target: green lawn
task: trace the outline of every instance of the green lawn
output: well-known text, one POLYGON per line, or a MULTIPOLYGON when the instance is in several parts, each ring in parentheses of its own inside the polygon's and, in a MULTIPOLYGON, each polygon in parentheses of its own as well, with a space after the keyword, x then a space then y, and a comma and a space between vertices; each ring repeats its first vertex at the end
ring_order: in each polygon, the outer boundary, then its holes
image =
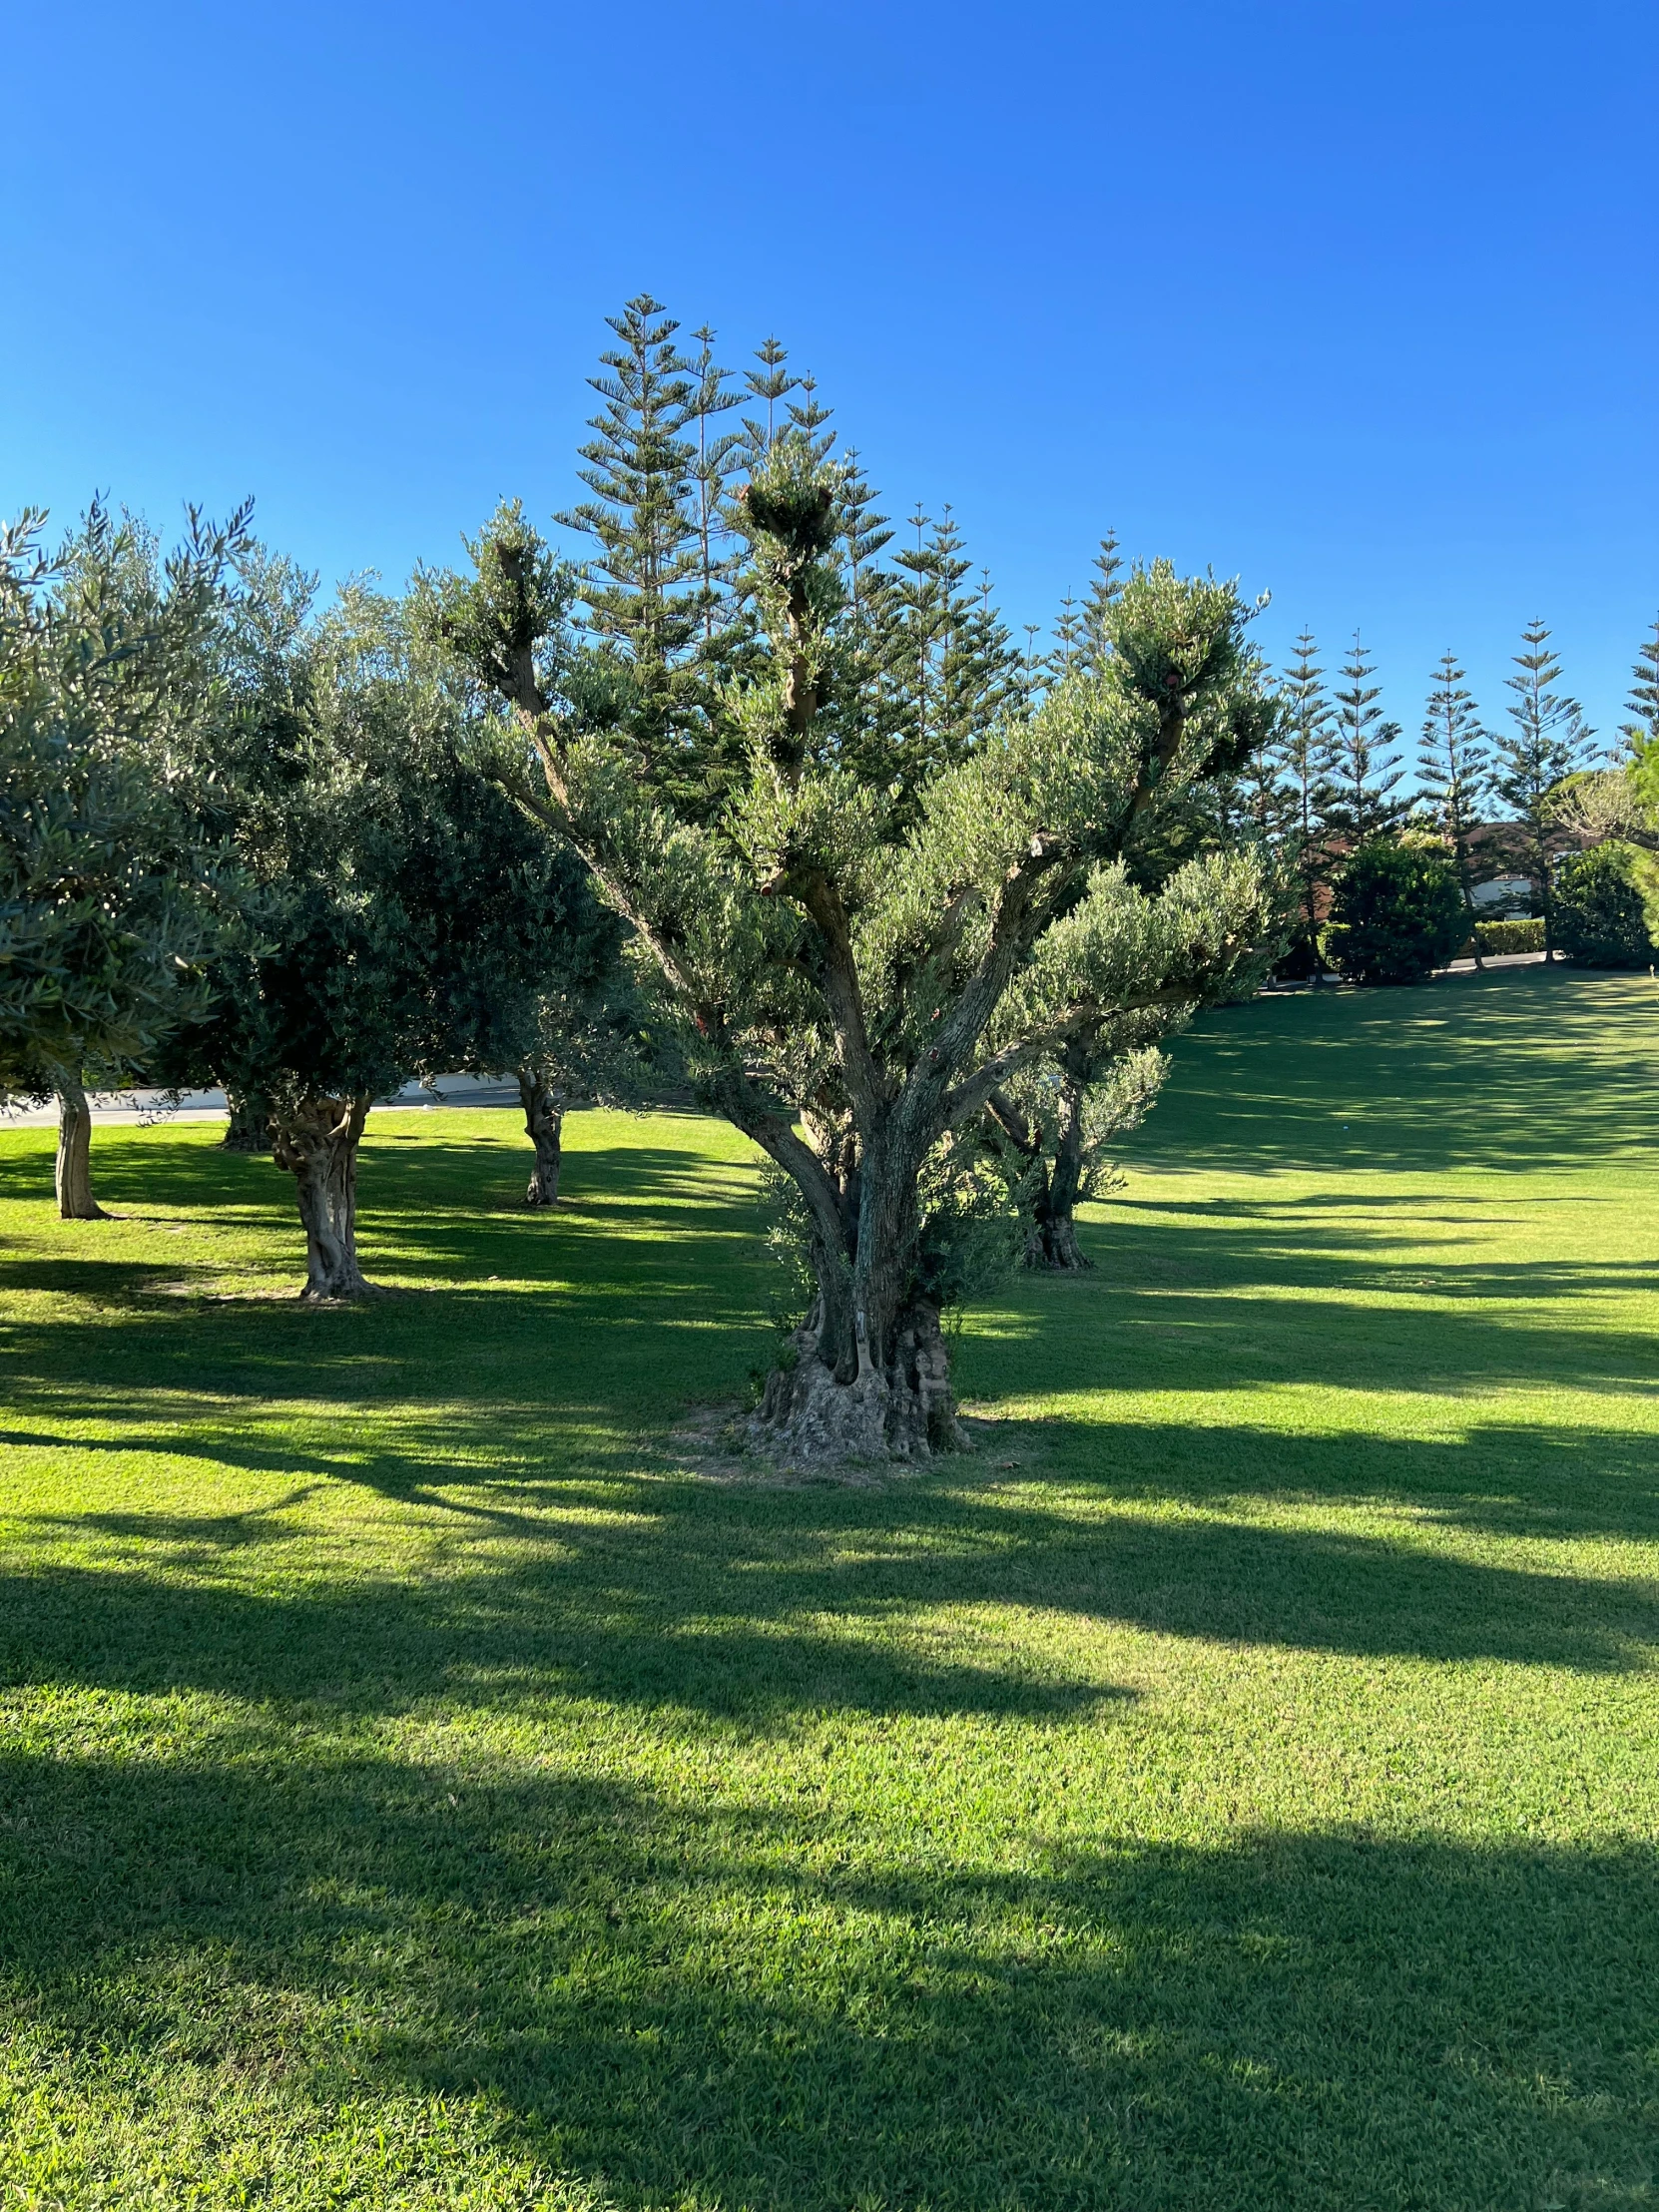
POLYGON ((771 1343, 745 1146, 694 1117, 578 1117, 559 1216, 515 1212, 528 1154, 509 1114, 376 1114, 361 1179, 369 1271, 418 1295, 347 1313, 302 1311, 287 1183, 196 1126, 97 1135, 103 1226, 52 1219, 48 1132, 0 1135, 5 1449, 0 1606, 0 2207, 518 2207, 783 2212, 1627 2207, 1659 2203, 1659 1311, 1652 1142, 1659 1001, 1649 980, 1516 970, 1405 992, 1299 997, 1226 1011, 1191 1034, 1118 1198, 1092 1215, 1090 1278, 1018 1284, 961 1342, 962 1388, 999 1425, 979 1456, 890 1480, 793 1485, 689 1470, 667 1432, 689 1402, 731 1399, 771 1343))

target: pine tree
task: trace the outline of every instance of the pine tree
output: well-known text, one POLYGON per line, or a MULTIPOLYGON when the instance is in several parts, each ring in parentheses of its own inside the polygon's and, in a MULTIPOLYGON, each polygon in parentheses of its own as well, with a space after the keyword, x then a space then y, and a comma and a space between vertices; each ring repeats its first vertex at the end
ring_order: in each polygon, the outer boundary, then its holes
POLYGON ((1632 755, 1640 760, 1652 747, 1659 747, 1659 619, 1655 619, 1650 635, 1640 647, 1632 672, 1632 683, 1626 702, 1632 721, 1622 726, 1621 733, 1628 741, 1632 755))
POLYGON ((725 511, 744 442, 741 432, 718 430, 718 418, 740 404, 739 395, 725 390, 733 372, 718 367, 713 353, 716 332, 706 323, 693 333, 701 345, 695 360, 697 451, 694 469, 698 543, 698 600, 701 623, 699 654, 706 676, 725 667, 744 628, 732 587, 735 564, 730 525, 725 511))
POLYGON ((1020 661, 1019 678, 1022 711, 1028 715, 1034 710, 1043 686, 1045 673, 1043 663, 1036 651, 1036 642, 1041 633, 1040 624, 1023 624, 1027 644, 1020 661))
POLYGON ((908 706, 907 746, 916 759, 926 760, 934 733, 934 651, 944 623, 938 567, 923 533, 935 527, 919 503, 905 522, 915 534, 915 544, 893 556, 897 573, 890 601, 890 618, 893 632, 888 659, 900 696, 908 706))
POLYGON ((1116 530, 1108 530, 1093 565, 1095 573, 1080 616, 1081 634, 1078 650, 1079 663, 1088 673, 1098 675, 1110 651, 1110 612, 1121 595, 1126 564, 1120 555, 1116 530))
POLYGON ((1234 777, 1228 780, 1231 802, 1242 824, 1250 830, 1278 853, 1296 848, 1300 815, 1297 793, 1285 778, 1282 748, 1266 746, 1243 763, 1234 777))
POLYGON ((1401 821, 1408 802, 1393 796, 1401 780, 1400 755, 1386 750, 1400 735, 1398 724, 1383 721, 1380 705, 1381 687, 1371 682, 1376 665, 1367 659, 1357 630, 1350 658, 1341 671, 1348 687, 1334 694, 1332 784, 1326 820, 1354 847, 1401 821))
POLYGON ((873 511, 877 495, 862 473, 857 450, 848 448, 843 456, 838 491, 842 561, 849 607, 855 621, 864 613, 865 585, 875 561, 892 539, 887 517, 873 511))
POLYGON ((652 295, 643 292, 607 321, 620 342, 600 355, 604 372, 588 380, 606 404, 588 423, 595 436, 580 448, 581 478, 593 495, 556 519, 595 540, 600 551, 584 572, 582 595, 587 628, 626 660, 636 700, 629 731, 647 776, 685 794, 697 789, 704 772, 699 684, 688 662, 702 627, 704 563, 698 445, 686 435, 719 402, 721 385, 711 363, 690 359, 676 345, 679 324, 652 295))
POLYGON ((1587 764, 1592 736, 1576 700, 1555 691, 1562 665, 1549 646, 1550 631, 1538 618, 1522 632, 1522 651, 1511 658, 1518 673, 1506 680, 1506 688, 1514 695, 1509 711, 1511 730, 1494 736, 1494 790, 1513 813, 1506 834, 1517 859, 1534 884, 1543 917, 1546 961, 1554 956, 1554 916, 1550 799, 1555 787, 1587 764))
MULTIPOLYGON (((1471 934, 1475 917, 1473 837, 1491 791, 1491 753, 1472 695, 1465 689, 1465 672, 1448 649, 1436 668, 1423 723, 1417 766, 1419 798, 1451 851, 1471 934)), ((1483 965, 1478 936, 1474 936, 1476 966, 1483 965)))
POLYGON ((745 372, 745 386, 751 396, 766 403, 767 413, 764 428, 758 420, 745 418, 744 431, 751 466, 758 465, 774 442, 778 433, 778 407, 799 382, 785 367, 788 357, 787 350, 775 336, 769 336, 755 352, 761 368, 745 372))
POLYGON ((1059 616, 1054 625, 1054 644, 1047 658, 1047 673, 1050 683, 1060 684, 1082 667, 1088 647, 1088 636, 1085 613, 1069 589, 1061 599, 1059 616))
POLYGON ((1313 635, 1305 630, 1296 641, 1293 659, 1285 671, 1280 690, 1287 716, 1277 756, 1291 800, 1291 823, 1286 841, 1299 884, 1303 931, 1299 964, 1316 974, 1320 965, 1317 941, 1321 917, 1321 892, 1327 889, 1331 854, 1327 830, 1334 794, 1335 747, 1332 730, 1332 706, 1322 681, 1324 671, 1314 658, 1317 648, 1313 635))
POLYGON ((908 519, 917 543, 894 556, 891 574, 870 593, 873 647, 884 685, 886 722, 895 748, 895 774, 911 786, 942 764, 961 759, 985 738, 1001 713, 1022 703, 1019 655, 992 602, 986 578, 976 588, 969 581, 973 568, 949 506, 934 523, 919 506, 908 519))

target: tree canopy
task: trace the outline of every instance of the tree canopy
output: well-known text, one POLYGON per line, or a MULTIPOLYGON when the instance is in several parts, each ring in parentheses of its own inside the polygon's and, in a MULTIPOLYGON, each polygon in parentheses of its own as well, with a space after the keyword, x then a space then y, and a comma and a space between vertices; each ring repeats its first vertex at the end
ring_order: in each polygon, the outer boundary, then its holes
POLYGON ((1195 859, 1151 894, 1131 881, 1126 856, 1199 780, 1233 769, 1273 732, 1277 710, 1244 635, 1249 611, 1231 584, 1181 579, 1166 562, 1137 570, 1103 613, 1101 666, 1058 682, 1032 714, 1006 713, 956 757, 933 750, 906 781, 872 775, 853 655, 838 469, 802 430, 790 428, 761 453, 734 511, 751 551, 745 582, 758 614, 758 647, 722 705, 746 769, 715 819, 700 820, 630 774, 627 668, 570 630, 570 580, 518 508, 503 509, 475 544, 472 573, 433 579, 431 628, 514 715, 526 758, 503 778, 525 811, 580 852, 650 965, 705 1094, 793 1180, 805 1211, 815 1304, 758 1416, 757 1433, 783 1450, 909 1454, 960 1441, 940 1333, 925 1181, 949 1183, 953 1150, 979 1127, 990 1094, 1087 1027, 1140 1006, 1202 1002, 1275 938, 1277 905, 1270 869, 1253 849, 1195 859))

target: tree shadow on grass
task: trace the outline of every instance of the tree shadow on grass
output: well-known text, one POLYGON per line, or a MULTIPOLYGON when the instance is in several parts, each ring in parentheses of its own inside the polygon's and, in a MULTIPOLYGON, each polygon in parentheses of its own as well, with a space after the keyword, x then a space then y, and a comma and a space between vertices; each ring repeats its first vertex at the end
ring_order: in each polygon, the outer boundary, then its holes
POLYGON ((1208 1201, 1172 1207, 1118 1200, 1083 1225, 1083 1242, 1094 1272, 1069 1279, 1025 1279, 999 1310, 976 1318, 965 1344, 962 1378, 971 1394, 992 1400, 1040 1391, 1235 1390, 1288 1384, 1460 1397, 1550 1386, 1649 1399, 1659 1390, 1654 1329, 1632 1295, 1659 1290, 1659 1269, 1644 1261, 1580 1259, 1497 1260, 1478 1243, 1445 1236, 1424 1249, 1415 1223, 1377 1221, 1367 1200, 1354 1202, 1354 1219, 1304 1212, 1300 1201, 1208 1201))
POLYGON ((1586 1159, 1640 1156, 1649 1119, 1654 998, 1649 979, 1532 968, 1436 979, 1431 985, 1258 1001, 1205 1014, 1174 1048, 1175 1070, 1154 1116, 1123 1147, 1128 1160, 1150 1168, 1313 1169, 1335 1166, 1424 1170, 1580 1168, 1586 1159))
POLYGON ((1026 1834, 997 1863, 964 1866, 950 1848, 951 1796, 914 1785, 921 1832, 860 1819, 809 1780, 794 1803, 668 1798, 614 1781, 412 1764, 248 1720, 196 1758, 124 1764, 96 1757, 0 1760, 3 1975, 16 2020, 56 2050, 57 2091, 167 2068, 175 2102, 271 2065, 321 2114, 416 2095, 481 2101, 529 2156, 637 2212, 696 2205, 838 2212, 851 2205, 958 2212, 1125 2205, 1142 2212, 1351 2212, 1352 2207, 1634 2206, 1651 2202, 1659 1999, 1659 1863, 1651 1849, 1470 1848, 1361 1833, 1243 1834, 1212 1848, 1026 1834))
MULTIPOLYGON (((1452 1662, 1486 1660, 1612 1676, 1650 1667, 1659 1648, 1659 1598, 1644 1585, 1460 1556, 1424 1533, 1290 1526, 1208 1512, 1139 1511, 1106 1480, 992 1489, 964 1468, 870 1488, 749 1489, 672 1476, 594 1475, 584 1484, 417 1478, 407 1462, 391 1495, 419 1513, 408 1534, 443 1572, 310 1579, 283 1563, 295 1529, 280 1498, 266 1513, 17 1515, 11 1549, 20 1570, 0 1584, 0 1679, 151 1692, 191 1689, 273 1705, 313 1703, 367 1716, 412 1710, 426 1701, 532 1710, 548 1696, 580 1696, 787 1735, 825 1707, 1069 1713, 1118 1692, 1106 1681, 1011 1667, 995 1621, 1004 1608, 1203 1641, 1452 1662), (89 1566, 60 1563, 65 1535, 84 1540, 89 1566), (952 1654, 941 1659, 936 1620, 954 1619, 952 1654)), ((1389 1489, 1409 1489, 1414 1446, 1396 1446, 1389 1489)), ((382 1488, 373 1471, 328 1464, 313 1471, 382 1488)), ((1355 1473, 1346 1440, 1334 1441, 1331 1462, 1355 1473)))
MULTIPOLYGON (((438 1254, 475 1236, 491 1242, 519 1227, 534 1233, 556 1225, 521 1205, 529 1145, 507 1146, 469 1130, 448 1135, 438 1126, 366 1142, 359 1166, 360 1233, 366 1241, 388 1236, 419 1246, 429 1223, 438 1254)), ((695 1122, 684 1146, 572 1140, 566 1154, 560 1193, 573 1202, 555 1217, 561 1223, 596 1204, 621 1227, 659 1220, 665 1208, 684 1218, 674 1226, 717 1228, 753 1221, 753 1172, 744 1162, 713 1158, 700 1146, 695 1122)), ((125 1130, 103 1144, 96 1161, 99 1195, 125 1212, 148 1205, 288 1227, 301 1239, 290 1182, 268 1158, 236 1154, 187 1135, 170 1135, 164 1130, 125 1130)), ((38 1151, 0 1151, 0 1200, 50 1199, 52 1154, 48 1143, 38 1151)))

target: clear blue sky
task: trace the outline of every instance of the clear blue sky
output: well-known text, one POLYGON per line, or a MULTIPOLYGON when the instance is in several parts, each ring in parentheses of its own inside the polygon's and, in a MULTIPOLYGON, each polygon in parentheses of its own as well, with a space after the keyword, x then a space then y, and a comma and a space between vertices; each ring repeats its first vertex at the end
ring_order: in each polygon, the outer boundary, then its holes
POLYGON ((1305 622, 1332 659, 1358 623, 1381 661, 1388 708, 1414 735, 1428 665, 1448 642, 1466 657, 1490 715, 1521 622, 1543 614, 1593 721, 1609 729, 1659 593, 1659 15, 1653 0, 1359 0, 973 5, 974 0, 600 6, 284 0, 282 6, 1 3, 0 513, 36 499, 66 520, 95 486, 165 522, 191 497, 220 509, 253 491, 265 535, 328 575, 443 558, 505 491, 545 513, 566 502, 603 313, 648 286, 691 324, 711 318, 734 357, 774 330, 819 380, 896 514, 950 500, 1015 623, 1047 619, 1111 522, 1129 549, 1231 574, 1275 597, 1260 634, 1277 658, 1305 622))

